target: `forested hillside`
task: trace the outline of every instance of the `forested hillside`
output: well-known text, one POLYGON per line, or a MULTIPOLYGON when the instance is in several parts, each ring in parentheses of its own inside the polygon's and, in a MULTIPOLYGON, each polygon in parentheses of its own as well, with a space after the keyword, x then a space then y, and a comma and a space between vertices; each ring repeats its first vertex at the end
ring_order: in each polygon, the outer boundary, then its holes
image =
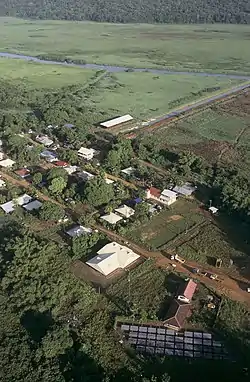
POLYGON ((101 22, 105 21, 107 22, 126 23, 131 22, 156 23, 212 23, 216 22, 225 23, 250 23, 250 4, 249 0, 149 0, 32 0, 0 0, 0 11, 1 15, 6 15, 44 19, 90 20, 101 22))

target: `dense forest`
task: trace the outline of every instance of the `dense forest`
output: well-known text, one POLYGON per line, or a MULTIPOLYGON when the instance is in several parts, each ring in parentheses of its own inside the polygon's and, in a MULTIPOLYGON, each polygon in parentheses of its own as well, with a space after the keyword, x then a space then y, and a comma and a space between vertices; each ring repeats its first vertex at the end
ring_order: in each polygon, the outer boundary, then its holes
POLYGON ((7 15, 43 19, 89 20, 101 22, 127 23, 131 22, 150 23, 214 23, 218 22, 223 23, 250 23, 250 2, 247 0, 177 0, 153 0, 85 0, 36 0, 32 1, 26 0, 0 0, 0 11, 2 15, 7 15))

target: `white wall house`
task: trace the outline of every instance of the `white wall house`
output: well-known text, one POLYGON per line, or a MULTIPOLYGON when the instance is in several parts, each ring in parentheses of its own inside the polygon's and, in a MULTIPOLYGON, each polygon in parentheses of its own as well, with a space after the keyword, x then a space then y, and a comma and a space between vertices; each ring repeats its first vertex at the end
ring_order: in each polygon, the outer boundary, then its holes
POLYGON ((83 147, 81 147, 78 151, 78 155, 82 158, 86 160, 92 160, 94 156, 96 151, 94 149, 90 148, 90 149, 83 147))
POLYGON ((165 189, 161 192, 160 190, 154 187, 150 187, 152 188, 147 189, 146 194, 146 198, 148 199, 152 199, 157 201, 168 206, 169 206, 175 202, 176 202, 177 198, 177 193, 167 189, 165 189))

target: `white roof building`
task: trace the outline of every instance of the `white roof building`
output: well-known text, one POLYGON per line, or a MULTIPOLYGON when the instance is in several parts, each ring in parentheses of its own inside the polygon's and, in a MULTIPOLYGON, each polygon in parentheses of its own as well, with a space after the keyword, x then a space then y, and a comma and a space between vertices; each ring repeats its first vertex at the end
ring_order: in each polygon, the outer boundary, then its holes
POLYGON ((129 168, 126 168, 120 171, 122 172, 122 173, 129 176, 133 175, 134 171, 135 173, 135 168, 131 167, 127 167, 129 168))
POLYGON ((82 235, 89 234, 93 233, 91 228, 84 227, 80 225, 77 226, 73 227, 69 230, 66 232, 69 236, 74 237, 78 237, 82 235))
POLYGON ((101 219, 106 221, 110 224, 114 225, 121 220, 122 220, 122 217, 112 212, 110 214, 104 215, 101 217, 101 219))
POLYGON ((193 187, 191 183, 185 183, 184 185, 180 186, 175 186, 172 190, 178 194, 186 196, 190 196, 195 192, 196 188, 194 185, 193 187))
POLYGON ((70 175, 76 172, 78 168, 77 166, 66 166, 68 167, 64 167, 64 170, 70 175))
POLYGON ((102 123, 100 123, 100 127, 101 126, 105 128, 110 128, 123 123, 133 120, 133 117, 131 115, 127 114, 127 115, 122 116, 106 121, 102 123))
POLYGON ((1 150, 0 153, 0 160, 3 160, 4 159, 4 155, 5 155, 1 150))
POLYGON ((209 209, 210 212, 214 214, 216 214, 218 212, 218 208, 211 206, 209 209))
POLYGON ((29 203, 32 199, 32 197, 27 194, 25 194, 13 200, 14 204, 22 206, 29 203))
POLYGON ((97 256, 85 263, 97 271, 106 276, 119 269, 124 269, 141 257, 138 255, 129 248, 121 245, 115 242, 111 242, 103 247, 97 252, 97 256))
POLYGON ((90 149, 83 147, 81 147, 78 151, 78 155, 83 158, 87 160, 92 160, 95 154, 95 150, 91 148, 90 149))
POLYGON ((5 159, 0 161, 0 167, 12 167, 15 163, 16 162, 8 158, 5 159))
POLYGON ((9 213, 14 211, 14 210, 17 205, 22 206, 28 203, 29 203, 32 198, 32 197, 28 196, 30 195, 25 194, 17 198, 5 203, 1 205, 0 206, 5 212, 5 213, 9 213))
POLYGON ((116 212, 126 218, 128 218, 132 216, 133 214, 134 216, 135 211, 134 209, 126 205, 123 205, 115 209, 115 213, 116 212))
POLYGON ((36 141, 42 144, 47 147, 51 146, 53 144, 53 140, 51 139, 46 135, 41 136, 37 135, 39 136, 36 136, 36 141))
POLYGON ((164 189, 161 193, 159 200, 163 203, 169 206, 175 202, 176 202, 177 198, 177 193, 173 191, 166 189, 164 189))
POLYGON ((42 207, 42 203, 38 200, 35 200, 25 205, 23 205, 23 208, 27 210, 28 211, 37 210, 41 208, 42 207))
POLYGON ((83 181, 86 181, 94 177, 95 177, 95 175, 90 173, 86 171, 81 171, 81 172, 77 174, 79 178, 80 177, 83 181))
POLYGON ((3 210, 5 213, 9 213, 14 211, 15 205, 13 201, 9 201, 9 202, 4 203, 0 205, 0 206, 3 210))

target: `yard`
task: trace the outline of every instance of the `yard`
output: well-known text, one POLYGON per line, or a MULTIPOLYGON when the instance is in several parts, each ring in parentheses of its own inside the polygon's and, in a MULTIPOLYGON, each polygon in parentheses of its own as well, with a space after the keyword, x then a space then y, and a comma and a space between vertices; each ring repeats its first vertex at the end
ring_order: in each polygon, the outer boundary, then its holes
POLYGON ((42 20, 24 20, 13 18, 1 18, 0 23, 0 51, 5 51, 36 56, 40 54, 63 59, 68 58, 103 64, 124 65, 134 67, 167 67, 179 70, 229 72, 243 72, 250 73, 249 25, 175 25, 117 24, 82 22, 42 20))
POLYGON ((155 267, 153 260, 146 260, 146 261, 129 272, 123 277, 110 286, 105 292, 106 296, 110 301, 113 310, 119 315, 125 316, 130 315, 137 317, 145 321, 149 319, 156 320, 164 317, 172 295, 176 290, 181 279, 174 275, 170 275, 165 271, 155 267))
POLYGON ((250 261, 250 247, 247 241, 247 227, 242 224, 230 221, 228 217, 221 215, 213 222, 209 222, 200 228, 199 227, 194 231, 190 237, 186 237, 186 239, 176 247, 176 250, 180 256, 188 260, 196 261, 202 264, 215 265, 215 260, 218 258, 222 259, 222 267, 231 273, 237 270, 241 270, 241 273, 248 277, 250 261))
POLYGON ((189 231, 189 229, 204 221, 204 217, 198 206, 197 202, 194 200, 190 200, 179 198, 170 208, 162 211, 158 214, 152 217, 146 224, 131 232, 129 234, 133 240, 138 240, 150 247, 155 249, 159 249, 183 233, 189 231))

